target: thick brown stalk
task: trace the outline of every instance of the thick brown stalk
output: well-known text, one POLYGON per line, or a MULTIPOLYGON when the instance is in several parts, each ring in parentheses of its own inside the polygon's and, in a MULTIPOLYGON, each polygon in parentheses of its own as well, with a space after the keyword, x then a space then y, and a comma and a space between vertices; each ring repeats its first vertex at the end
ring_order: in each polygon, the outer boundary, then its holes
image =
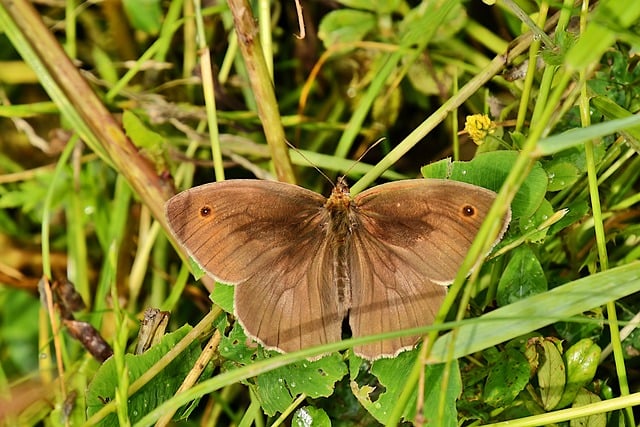
POLYGON ((285 142, 285 137, 274 89, 274 85, 268 70, 258 35, 258 31, 249 3, 245 0, 229 0, 228 4, 233 15, 235 27, 240 47, 247 69, 250 82, 258 108, 258 112, 272 156, 278 179, 284 182, 295 183, 295 178, 288 153, 288 149, 285 142))

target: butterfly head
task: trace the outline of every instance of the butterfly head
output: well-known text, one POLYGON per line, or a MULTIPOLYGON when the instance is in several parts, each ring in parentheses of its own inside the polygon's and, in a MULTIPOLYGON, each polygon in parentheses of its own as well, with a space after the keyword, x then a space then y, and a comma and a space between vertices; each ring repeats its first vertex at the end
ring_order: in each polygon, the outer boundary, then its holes
POLYGON ((350 191, 348 186, 344 177, 340 177, 337 182, 332 191, 331 195, 324 206, 330 211, 342 210, 346 210, 349 206, 351 202, 350 191))

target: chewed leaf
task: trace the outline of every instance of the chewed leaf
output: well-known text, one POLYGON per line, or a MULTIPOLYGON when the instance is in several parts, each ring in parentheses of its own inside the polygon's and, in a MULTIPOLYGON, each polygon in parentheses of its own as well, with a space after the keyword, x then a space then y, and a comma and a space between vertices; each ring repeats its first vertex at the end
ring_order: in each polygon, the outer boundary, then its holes
MULTIPOLYGON (((417 394, 415 390, 407 402, 399 402, 398 400, 414 365, 419 351, 402 352, 398 357, 377 360, 371 367, 371 372, 376 378, 378 382, 371 384, 360 384, 357 379, 352 381, 352 390, 362 405, 382 424, 386 424, 389 417, 395 406, 399 404, 405 405, 406 409, 403 414, 404 420, 415 420, 415 414, 417 394)), ((426 365, 424 398, 426 402, 422 416, 426 419, 447 421, 442 425, 456 426, 456 410, 455 401, 461 390, 461 381, 457 361, 451 362, 449 375, 444 375, 447 364, 426 365), (442 381, 444 377, 448 377, 448 385, 443 388, 442 381), (443 414, 437 413, 441 407, 445 410, 443 414), (445 400, 444 405, 438 404, 441 399, 445 400), (442 395, 443 389, 447 392, 442 395)))
POLYGON ((265 413, 271 415, 286 410, 296 397, 300 394, 305 394, 311 398, 327 397, 332 394, 336 383, 347 373, 346 365, 339 354, 332 354, 314 362, 302 361, 270 371, 257 377, 255 385, 251 386, 265 413))

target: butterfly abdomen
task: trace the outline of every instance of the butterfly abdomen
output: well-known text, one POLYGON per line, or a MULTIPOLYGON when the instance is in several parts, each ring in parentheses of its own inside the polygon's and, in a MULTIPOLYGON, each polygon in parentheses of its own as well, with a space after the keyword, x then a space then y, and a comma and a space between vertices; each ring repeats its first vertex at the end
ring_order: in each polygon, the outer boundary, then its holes
POLYGON ((348 264, 349 256, 349 245, 352 239, 350 237, 353 231, 355 216, 354 210, 355 206, 350 196, 348 187, 343 180, 339 180, 331 195, 324 206, 326 218, 324 226, 325 230, 331 250, 334 254, 332 269, 335 284, 337 289, 338 303, 341 308, 341 312, 346 315, 346 311, 351 307, 351 285, 350 268, 348 264))

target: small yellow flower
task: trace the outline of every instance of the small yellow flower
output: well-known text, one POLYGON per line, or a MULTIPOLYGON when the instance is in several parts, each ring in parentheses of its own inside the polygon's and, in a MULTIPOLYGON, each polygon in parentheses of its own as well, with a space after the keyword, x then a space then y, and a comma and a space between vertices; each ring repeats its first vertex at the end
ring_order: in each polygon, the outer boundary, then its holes
POLYGON ((487 137, 489 135, 494 133, 497 125, 485 114, 474 114, 476 115, 467 116, 465 124, 465 129, 469 134, 474 142, 478 145, 481 145, 487 137))

